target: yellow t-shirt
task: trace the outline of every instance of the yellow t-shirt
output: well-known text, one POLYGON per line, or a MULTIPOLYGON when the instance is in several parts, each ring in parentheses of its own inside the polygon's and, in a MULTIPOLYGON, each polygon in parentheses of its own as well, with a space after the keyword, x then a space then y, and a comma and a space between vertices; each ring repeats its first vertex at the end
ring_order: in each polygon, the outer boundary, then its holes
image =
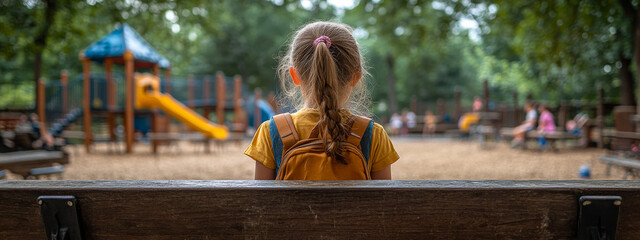
MULTIPOLYGON (((374 123, 371 144, 371 150, 369 160, 369 166, 372 172, 380 171, 400 159, 392 144, 388 136, 381 125, 374 123)), ((275 169, 276 165, 272 147, 269 126, 269 121, 265 121, 258 129, 251 143, 247 148, 244 153, 246 155, 261 163, 265 166, 271 169, 275 169)), ((301 139, 309 138, 310 132, 319 120, 320 115, 317 109, 305 108, 295 113, 291 114, 295 128, 301 139)))

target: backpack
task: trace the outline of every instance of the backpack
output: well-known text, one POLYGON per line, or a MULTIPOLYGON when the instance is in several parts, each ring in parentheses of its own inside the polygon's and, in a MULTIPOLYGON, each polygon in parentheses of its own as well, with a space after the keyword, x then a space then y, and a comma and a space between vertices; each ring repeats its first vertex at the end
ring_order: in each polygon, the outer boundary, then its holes
POLYGON ((373 127, 373 121, 365 117, 351 115, 347 121, 350 125, 350 133, 343 145, 345 152, 343 156, 347 164, 343 164, 329 157, 325 150, 318 125, 316 125, 307 139, 300 139, 289 112, 272 117, 269 125, 273 152, 276 164, 276 180, 371 180, 369 162, 373 127))

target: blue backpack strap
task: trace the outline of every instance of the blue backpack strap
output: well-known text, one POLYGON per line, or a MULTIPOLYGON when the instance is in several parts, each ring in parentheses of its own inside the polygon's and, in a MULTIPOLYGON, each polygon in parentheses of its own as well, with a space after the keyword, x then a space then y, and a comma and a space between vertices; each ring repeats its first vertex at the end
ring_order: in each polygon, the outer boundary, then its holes
POLYGON ((355 115, 351 115, 348 121, 351 122, 350 133, 346 140, 348 142, 356 146, 360 145, 359 146, 363 156, 368 164, 371 147, 372 131, 373 125, 373 121, 369 118, 364 117, 355 115))
POLYGON ((360 142, 360 146, 364 157, 368 165, 370 156, 372 140, 373 129, 374 125, 374 121, 372 120, 371 120, 364 133, 361 141, 360 142))
POLYGON ((280 167, 282 159, 282 153, 288 151, 300 139, 295 127, 293 120, 290 113, 284 113, 273 116, 270 121, 270 132, 274 156, 276 163, 276 173, 280 167))
POLYGON ((272 116, 270 120, 269 125, 270 136, 272 145, 272 149, 276 164, 276 170, 275 168, 276 173, 278 172, 281 162, 283 148, 283 144, 276 125, 275 121, 272 116))

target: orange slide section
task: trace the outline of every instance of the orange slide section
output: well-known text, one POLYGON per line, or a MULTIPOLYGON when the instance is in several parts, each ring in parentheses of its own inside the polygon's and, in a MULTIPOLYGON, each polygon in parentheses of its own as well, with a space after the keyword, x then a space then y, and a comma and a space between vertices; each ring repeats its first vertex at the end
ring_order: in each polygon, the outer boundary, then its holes
POLYGON ((137 74, 135 78, 136 86, 136 100, 135 102, 136 108, 150 108, 159 107, 171 116, 186 124, 193 129, 202 133, 208 137, 219 139, 226 139, 228 134, 228 129, 224 126, 218 125, 211 122, 175 99, 169 94, 160 93, 159 88, 159 79, 151 74, 137 74))

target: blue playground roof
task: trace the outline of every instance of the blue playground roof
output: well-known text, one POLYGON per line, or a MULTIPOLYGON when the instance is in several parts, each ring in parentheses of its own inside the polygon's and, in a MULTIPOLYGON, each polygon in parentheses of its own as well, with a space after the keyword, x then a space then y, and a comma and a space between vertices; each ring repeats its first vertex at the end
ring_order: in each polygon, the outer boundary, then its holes
POLYGON ((170 66, 170 62, 160 54, 158 54, 134 29, 125 23, 98 41, 86 48, 84 52, 84 56, 92 60, 102 62, 105 58, 114 57, 122 57, 127 49, 133 54, 133 55, 136 62, 143 61, 141 62, 156 63, 161 67, 166 68, 170 66))

